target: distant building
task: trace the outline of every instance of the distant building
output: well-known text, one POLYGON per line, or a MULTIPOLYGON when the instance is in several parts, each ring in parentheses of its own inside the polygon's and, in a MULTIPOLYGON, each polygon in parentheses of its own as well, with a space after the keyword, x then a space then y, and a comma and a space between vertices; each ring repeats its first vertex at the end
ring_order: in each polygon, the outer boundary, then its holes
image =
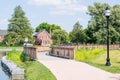
POLYGON ((1 43, 4 39, 4 36, 7 34, 7 30, 0 30, 0 41, 1 43))
POLYGON ((35 44, 38 45, 46 46, 50 46, 53 42, 51 38, 51 36, 47 31, 43 30, 39 31, 38 33, 34 34, 35 44))

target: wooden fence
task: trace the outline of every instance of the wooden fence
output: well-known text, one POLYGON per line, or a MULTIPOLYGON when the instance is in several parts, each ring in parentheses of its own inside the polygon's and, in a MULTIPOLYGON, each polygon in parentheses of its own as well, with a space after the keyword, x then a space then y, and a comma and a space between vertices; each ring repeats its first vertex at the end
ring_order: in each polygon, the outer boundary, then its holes
POLYGON ((40 52, 44 52, 48 51, 49 53, 50 49, 48 46, 29 46, 31 47, 27 46, 25 47, 24 48, 24 53, 28 55, 31 59, 37 60, 38 59, 38 55, 36 55, 40 52))
POLYGON ((70 59, 74 59, 75 50, 75 46, 55 46, 51 47, 52 49, 50 55, 57 56, 57 57, 61 57, 70 59))
MULTIPOLYGON (((86 45, 77 45, 76 47, 77 49, 84 48, 89 48, 93 49, 94 48, 98 48, 107 49, 107 45, 97 45, 90 44, 86 45)), ((115 44, 113 45, 109 45, 109 49, 113 50, 116 49, 120 49, 120 45, 119 44, 115 44)))

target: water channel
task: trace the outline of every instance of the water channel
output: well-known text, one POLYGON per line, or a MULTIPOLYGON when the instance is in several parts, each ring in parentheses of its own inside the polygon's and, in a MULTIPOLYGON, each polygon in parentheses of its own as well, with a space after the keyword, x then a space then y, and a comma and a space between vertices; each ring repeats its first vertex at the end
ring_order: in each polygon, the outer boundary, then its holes
MULTIPOLYGON (((1 66, 1 61, 0 64, 0 80, 10 80, 8 75, 6 75, 8 74, 4 72, 1 66)), ((6 55, 1 51, 0 52, 0 62, 2 57, 2 56, 6 55)))

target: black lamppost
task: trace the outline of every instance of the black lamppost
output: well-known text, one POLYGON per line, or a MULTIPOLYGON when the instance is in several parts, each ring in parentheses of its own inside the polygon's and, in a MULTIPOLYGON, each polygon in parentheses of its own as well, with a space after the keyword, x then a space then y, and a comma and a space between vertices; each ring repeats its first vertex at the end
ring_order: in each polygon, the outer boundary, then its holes
POLYGON ((110 66, 111 65, 109 55, 109 19, 110 13, 110 9, 107 7, 105 11, 105 15, 107 20, 107 57, 105 66, 110 66))

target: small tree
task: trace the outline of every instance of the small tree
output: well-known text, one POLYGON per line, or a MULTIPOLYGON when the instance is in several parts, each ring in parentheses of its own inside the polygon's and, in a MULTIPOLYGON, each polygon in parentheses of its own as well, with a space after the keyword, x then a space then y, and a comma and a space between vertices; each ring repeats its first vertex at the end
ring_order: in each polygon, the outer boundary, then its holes
POLYGON ((84 30, 82 30, 82 26, 78 23, 80 22, 76 22, 74 26, 73 25, 73 30, 71 31, 69 35, 71 42, 78 43, 76 44, 81 43, 85 43, 86 41, 87 35, 86 35, 84 30))
POLYGON ((64 30, 54 30, 52 34, 53 44, 57 44, 58 45, 62 43, 67 43, 69 41, 69 37, 67 32, 64 30))

